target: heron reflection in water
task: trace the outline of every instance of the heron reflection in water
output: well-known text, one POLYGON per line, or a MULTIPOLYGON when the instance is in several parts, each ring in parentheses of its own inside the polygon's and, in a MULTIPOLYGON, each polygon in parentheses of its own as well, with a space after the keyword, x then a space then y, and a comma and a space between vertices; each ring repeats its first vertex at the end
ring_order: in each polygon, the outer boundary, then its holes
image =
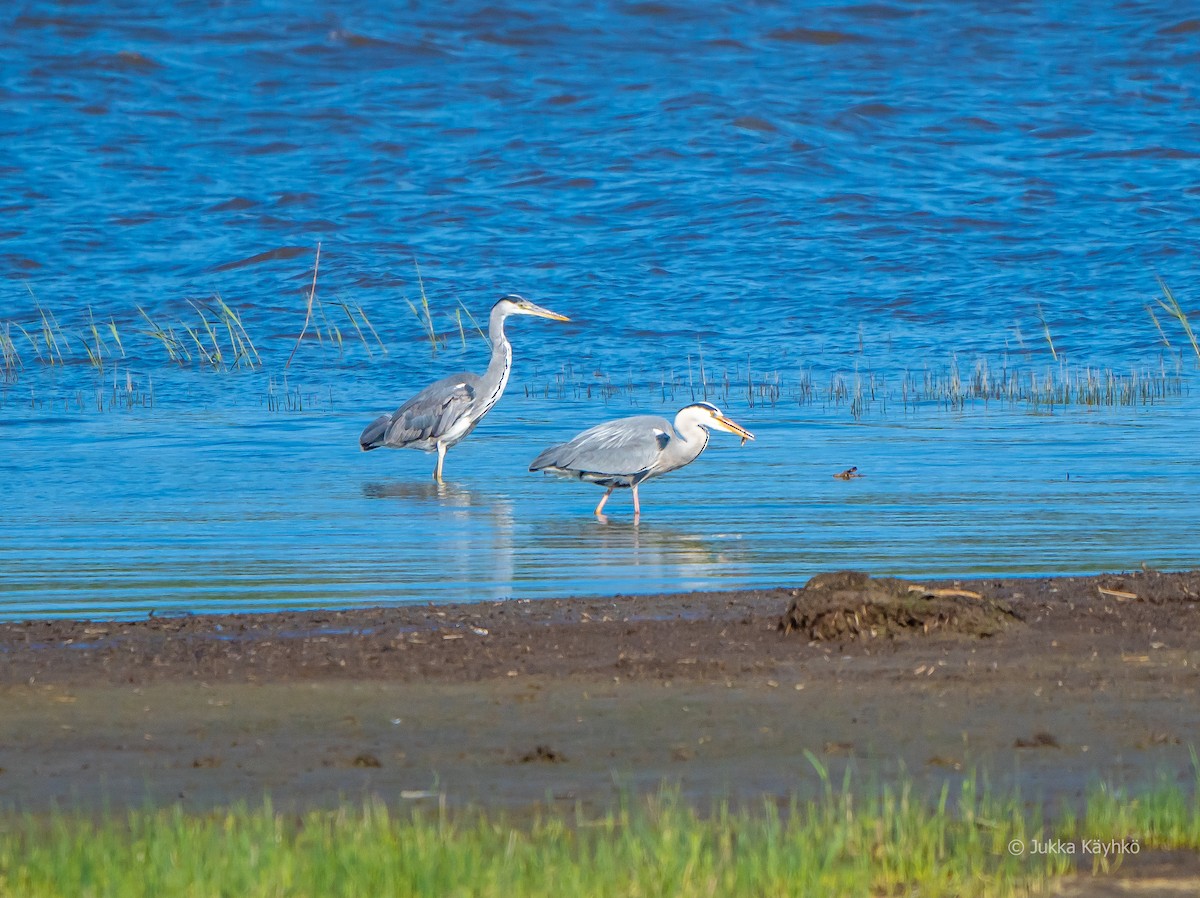
POLYGON ((446 451, 464 439, 499 400, 507 385, 512 365, 512 348, 505 334, 504 325, 507 318, 514 315, 536 316, 558 321, 569 321, 567 317, 543 308, 516 294, 510 294, 500 299, 491 310, 488 329, 493 351, 488 367, 482 377, 468 372, 452 375, 426 387, 391 414, 383 414, 365 428, 360 437, 360 445, 364 451, 380 448, 411 448, 438 453, 433 475, 434 481, 441 482, 446 451))
POLYGON ((530 464, 530 470, 598 484, 607 488, 594 513, 603 522, 608 520, 602 511, 615 488, 630 488, 633 496, 635 523, 640 519, 639 485, 645 480, 687 466, 702 453, 708 442, 710 430, 720 430, 740 436, 743 442, 754 438, 752 434, 728 418, 715 406, 706 402, 698 402, 683 408, 675 415, 674 426, 663 417, 649 415, 633 416, 604 423, 583 432, 568 442, 546 449, 530 464))
POLYGON ((393 593, 415 600, 437 594, 446 600, 469 601, 488 596, 513 595, 516 582, 516 517, 514 503, 504 493, 474 490, 460 484, 422 480, 418 482, 397 480, 368 482, 361 485, 364 499, 394 503, 399 514, 371 512, 368 517, 373 523, 360 551, 381 553, 368 564, 393 593))

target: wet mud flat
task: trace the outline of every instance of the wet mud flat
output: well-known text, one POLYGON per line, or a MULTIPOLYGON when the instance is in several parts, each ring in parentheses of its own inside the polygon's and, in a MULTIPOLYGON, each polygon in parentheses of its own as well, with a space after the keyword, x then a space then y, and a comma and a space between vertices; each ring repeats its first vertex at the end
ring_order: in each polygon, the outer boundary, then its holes
POLYGON ((1079 801, 1099 780, 1136 790, 1164 781, 1195 786, 1190 750, 1200 742, 1200 573, 1141 572, 1082 578, 1023 578, 921 583, 842 572, 815 577, 806 588, 263 614, 152 618, 136 621, 33 621, 0 624, 0 804, 5 810, 100 809, 177 802, 196 809, 270 797, 279 808, 325 807, 370 796, 397 805, 426 802, 519 809, 554 804, 605 807, 627 791, 655 790, 666 781, 704 808, 717 799, 748 802, 817 794, 823 787, 811 754, 839 785, 846 770, 859 788, 905 776, 930 794, 978 769, 1001 793, 1018 784, 1024 796, 1053 807, 1079 801))

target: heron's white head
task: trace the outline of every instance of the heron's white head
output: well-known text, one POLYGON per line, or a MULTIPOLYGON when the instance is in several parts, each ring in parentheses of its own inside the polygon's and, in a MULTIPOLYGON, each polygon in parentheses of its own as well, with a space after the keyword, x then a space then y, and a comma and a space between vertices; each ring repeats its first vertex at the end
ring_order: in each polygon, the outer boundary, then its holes
POLYGON ((685 415, 699 425, 707 428, 731 433, 741 437, 743 442, 754 439, 753 434, 728 418, 715 406, 707 402, 699 402, 688 406, 680 411, 679 416, 685 415))
POLYGON ((567 317, 537 305, 521 296, 516 294, 509 294, 500 299, 493 308, 493 312, 499 312, 503 318, 512 315, 527 315, 536 316, 558 321, 570 321, 567 317))

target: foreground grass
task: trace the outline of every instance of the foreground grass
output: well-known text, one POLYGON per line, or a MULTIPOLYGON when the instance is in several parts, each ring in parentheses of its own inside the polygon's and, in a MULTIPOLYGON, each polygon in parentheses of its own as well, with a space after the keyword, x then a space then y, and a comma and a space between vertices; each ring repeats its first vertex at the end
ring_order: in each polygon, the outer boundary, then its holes
POLYGON ((1029 894, 1072 867, 1115 866, 1120 860, 1011 851, 1009 845, 1058 838, 1137 842, 1139 850, 1200 847, 1200 809, 1195 792, 1168 788, 1134 799, 1104 789, 1092 794, 1082 815, 1049 828, 1017 797, 998 799, 978 793, 973 778, 952 798, 947 788, 932 804, 914 799, 908 786, 885 788, 866 799, 828 789, 821 801, 735 810, 723 805, 699 815, 670 791, 595 817, 576 810, 513 821, 488 812, 417 811, 397 817, 382 804, 297 815, 280 814, 269 805, 200 814, 174 809, 141 811, 99 821, 75 814, 0 817, 0 894, 7 896, 324 896, 667 896, 831 896, 919 894, 923 896, 1004 896, 1029 894))

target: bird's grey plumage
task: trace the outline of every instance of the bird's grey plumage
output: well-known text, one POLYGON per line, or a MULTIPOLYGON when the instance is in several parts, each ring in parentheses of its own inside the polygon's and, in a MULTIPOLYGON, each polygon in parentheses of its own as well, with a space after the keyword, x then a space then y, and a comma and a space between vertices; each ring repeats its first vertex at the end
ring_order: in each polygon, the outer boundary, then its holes
POLYGON ((422 390, 393 413, 381 415, 364 430, 360 438, 360 444, 364 450, 383 447, 402 448, 412 447, 433 450, 437 440, 450 432, 456 422, 465 416, 471 419, 469 427, 454 442, 458 442, 470 432, 487 411, 472 416, 474 404, 479 394, 478 385, 482 379, 473 374, 463 373, 444 378, 422 390))
POLYGON ((678 411, 673 424, 660 416, 642 415, 613 420, 586 430, 568 442, 545 449, 530 465, 530 470, 595 483, 608 488, 594 513, 603 520, 602 509, 615 488, 632 488, 636 520, 640 513, 638 486, 642 481, 683 467, 695 460, 707 446, 710 427, 737 434, 745 440, 753 438, 752 434, 727 418, 713 405, 701 401, 678 411))
POLYGON ((451 375, 426 387, 392 413, 379 416, 361 432, 360 445, 364 451, 379 448, 412 448, 439 453, 433 477, 440 482, 445 452, 467 436, 500 398, 508 382, 513 353, 504 331, 504 321, 511 315, 531 315, 565 321, 566 317, 540 307, 514 294, 502 298, 493 306, 489 320, 489 335, 493 348, 488 367, 483 376, 467 373, 451 375))
POLYGON ((667 470, 685 465, 699 455, 707 442, 707 431, 701 430, 699 439, 690 443, 678 435, 670 422, 659 416, 643 415, 623 418, 598 425, 583 432, 568 442, 544 450, 529 467, 531 471, 545 470, 560 476, 572 477, 606 486, 630 487, 656 472, 653 468, 668 456, 680 462, 667 470))

